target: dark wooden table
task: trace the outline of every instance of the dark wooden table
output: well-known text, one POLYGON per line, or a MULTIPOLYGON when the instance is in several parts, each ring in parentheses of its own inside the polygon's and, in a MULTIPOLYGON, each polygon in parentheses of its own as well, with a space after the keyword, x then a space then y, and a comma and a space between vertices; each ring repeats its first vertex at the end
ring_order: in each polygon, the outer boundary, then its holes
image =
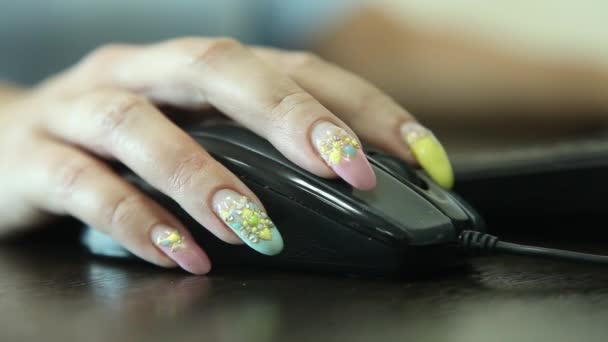
POLYGON ((74 241, 64 242, 48 234, 40 238, 4 242, 0 246, 0 341, 80 341, 344 341, 604 341, 608 340, 608 272, 602 267, 534 260, 514 257, 490 257, 474 260, 470 271, 439 275, 431 279, 403 280, 353 278, 308 274, 291 274, 273 271, 226 271, 205 276, 190 276, 179 271, 165 270, 138 262, 114 261, 92 257, 79 249, 74 241))

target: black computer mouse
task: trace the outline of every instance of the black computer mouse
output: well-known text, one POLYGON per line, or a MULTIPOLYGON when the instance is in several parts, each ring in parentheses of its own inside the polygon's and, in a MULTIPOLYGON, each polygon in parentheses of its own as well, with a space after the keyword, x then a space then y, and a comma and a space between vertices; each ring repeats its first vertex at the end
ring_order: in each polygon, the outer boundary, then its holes
MULTIPOLYGON (((375 151, 365 151, 377 177, 377 188, 372 191, 362 191, 355 189, 342 180, 321 178, 302 169, 285 158, 267 141, 244 128, 229 124, 211 126, 196 125, 185 128, 206 150, 235 174, 260 198, 274 222, 281 230, 284 241, 284 250, 277 256, 262 255, 244 245, 230 245, 221 241, 196 222, 173 201, 145 183, 142 179, 125 169, 121 171, 124 177, 175 214, 191 232, 194 238, 210 256, 215 268, 226 266, 273 268, 339 273, 395 274, 417 272, 460 263, 464 260, 457 243, 458 234, 463 230, 484 230, 483 223, 478 214, 457 195, 438 186, 421 171, 416 171, 400 159, 375 151)), ((119 245, 110 243, 90 228, 85 234, 83 241, 90 250, 98 254, 115 255, 119 245)))

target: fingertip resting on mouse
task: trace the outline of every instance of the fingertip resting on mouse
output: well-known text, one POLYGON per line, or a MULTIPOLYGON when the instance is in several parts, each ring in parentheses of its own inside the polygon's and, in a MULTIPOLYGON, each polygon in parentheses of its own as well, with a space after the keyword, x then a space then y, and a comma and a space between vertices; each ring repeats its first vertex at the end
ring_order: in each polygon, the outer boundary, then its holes
POLYGON ((416 122, 406 122, 401 127, 401 134, 416 159, 420 165, 436 183, 447 189, 453 188, 454 179, 452 167, 446 152, 444 148, 431 131, 416 122))
POLYGON ((312 136, 313 144, 326 164, 343 179, 354 187, 363 190, 371 190, 375 188, 376 184, 376 177, 365 155, 362 151, 360 142, 354 137, 349 134, 343 129, 329 122, 321 122, 316 124, 312 131, 312 136))
POLYGON ((270 255, 275 255, 281 252, 283 248, 283 239, 277 228, 267 214, 265 210, 252 200, 232 190, 226 189, 217 191, 213 197, 213 207, 215 212, 225 224, 229 227, 251 248, 263 254, 270 255))

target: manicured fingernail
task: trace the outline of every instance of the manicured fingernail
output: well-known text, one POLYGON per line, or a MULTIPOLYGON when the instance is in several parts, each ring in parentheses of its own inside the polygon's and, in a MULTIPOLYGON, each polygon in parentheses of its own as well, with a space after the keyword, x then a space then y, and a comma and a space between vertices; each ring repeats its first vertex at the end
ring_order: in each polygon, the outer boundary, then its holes
POLYGON ((401 130, 402 137, 408 145, 414 156, 419 163, 426 171, 433 180, 444 188, 452 188, 454 181, 453 171, 446 152, 443 147, 430 130, 415 122, 409 122, 402 125, 401 130))
POLYGON ((321 122, 314 127, 312 131, 312 137, 313 143, 323 159, 339 176, 354 187, 363 190, 370 190, 375 188, 376 184, 376 177, 357 139, 349 134, 343 129, 329 122, 321 122))
POLYGON ((151 233, 151 237, 155 245, 182 268, 187 271, 194 274, 205 274, 209 272, 211 266, 208 258, 199 246, 192 240, 190 236, 176 229, 163 225, 159 225, 154 227, 151 233))
POLYGON ((250 199, 232 190, 224 189, 215 193, 212 200, 214 210, 227 226, 231 228, 245 243, 253 249, 265 255, 275 255, 281 252, 283 248, 283 239, 277 228, 261 207, 250 199))

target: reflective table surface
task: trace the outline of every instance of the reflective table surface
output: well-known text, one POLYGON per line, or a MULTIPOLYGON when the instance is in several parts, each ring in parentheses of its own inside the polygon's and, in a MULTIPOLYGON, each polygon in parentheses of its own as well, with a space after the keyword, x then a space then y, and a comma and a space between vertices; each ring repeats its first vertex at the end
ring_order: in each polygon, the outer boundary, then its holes
POLYGON ((606 341, 608 337, 608 271, 603 267, 499 256, 482 258, 472 261, 470 270, 416 279, 374 279, 315 274, 303 274, 274 271, 225 270, 206 276, 191 276, 176 270, 165 270, 140 262, 100 259, 87 254, 77 247, 77 242, 57 239, 50 234, 42 237, 5 241, 0 246, 0 340, 87 341, 414 341, 606 341))

